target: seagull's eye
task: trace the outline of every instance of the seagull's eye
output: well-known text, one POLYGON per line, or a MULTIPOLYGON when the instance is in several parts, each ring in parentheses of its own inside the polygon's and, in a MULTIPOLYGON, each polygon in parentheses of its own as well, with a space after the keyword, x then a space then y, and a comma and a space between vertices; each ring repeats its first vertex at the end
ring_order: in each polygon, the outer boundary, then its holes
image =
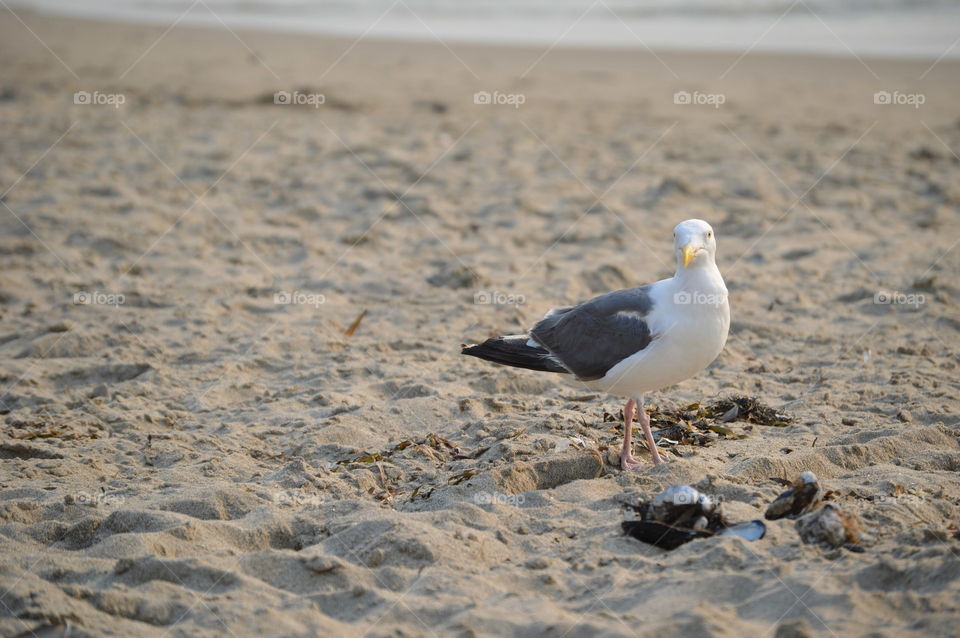
POLYGON ((711 239, 713 235, 712 231, 708 231, 707 236, 708 240, 710 237, 711 239))

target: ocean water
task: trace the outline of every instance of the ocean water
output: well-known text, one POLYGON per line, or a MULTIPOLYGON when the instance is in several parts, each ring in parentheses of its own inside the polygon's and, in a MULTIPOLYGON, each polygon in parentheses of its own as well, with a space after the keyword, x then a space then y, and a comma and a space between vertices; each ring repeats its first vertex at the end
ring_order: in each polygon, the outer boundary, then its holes
POLYGON ((55 13, 138 22, 193 24, 319 33, 355 37, 427 40, 441 39, 450 44, 461 42, 518 44, 541 46, 592 46, 741 51, 750 50, 823 53, 872 57, 960 57, 960 0, 472 0, 139 0, 14 0, 9 4, 55 13))

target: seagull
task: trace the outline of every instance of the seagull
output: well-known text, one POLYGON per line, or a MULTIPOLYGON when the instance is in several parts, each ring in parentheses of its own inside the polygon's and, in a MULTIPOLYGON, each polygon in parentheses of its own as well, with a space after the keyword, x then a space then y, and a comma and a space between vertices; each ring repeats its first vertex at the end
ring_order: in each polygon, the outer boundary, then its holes
POLYGON ((716 263, 716 238, 712 227, 705 221, 690 218, 674 228, 674 250, 677 270, 673 277, 642 286, 607 293, 580 304, 553 308, 525 334, 490 338, 482 343, 462 347, 462 353, 500 364, 539 371, 568 374, 587 388, 627 399, 624 409, 624 441, 619 455, 621 470, 634 470, 642 465, 632 454, 632 424, 635 416, 639 422, 654 464, 662 463, 644 407, 644 397, 648 393, 674 385, 699 373, 721 353, 728 335, 730 316, 726 287, 716 263))

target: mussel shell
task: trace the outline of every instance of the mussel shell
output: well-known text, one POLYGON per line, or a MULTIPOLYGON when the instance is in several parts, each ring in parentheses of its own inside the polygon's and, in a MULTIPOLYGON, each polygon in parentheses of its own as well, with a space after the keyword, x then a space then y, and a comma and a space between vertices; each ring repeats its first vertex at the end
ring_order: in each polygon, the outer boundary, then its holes
POLYGON ((764 538, 766 531, 766 526, 761 520, 753 520, 732 525, 717 532, 717 536, 736 536, 749 541, 754 541, 764 538))
POLYGON ((653 501, 654 506, 669 504, 677 506, 692 505, 704 502, 707 497, 695 489, 688 485, 676 485, 668 488, 656 495, 653 501))
POLYGON ((717 511, 717 504, 708 496, 687 485, 677 485, 666 489, 657 495, 649 505, 643 518, 662 522, 679 527, 691 527, 700 518, 711 518, 717 511))
POLYGON ((810 511, 819 501, 821 496, 820 485, 815 482, 804 482, 789 489, 780 494, 768 507, 765 513, 766 520, 774 520, 786 517, 794 518, 810 511))
POLYGON ((764 538, 766 531, 766 525, 759 519, 732 525, 721 529, 715 533, 671 526, 660 522, 652 521, 623 521, 622 526, 624 533, 643 542, 668 550, 674 549, 692 540, 699 538, 708 538, 712 536, 736 536, 748 541, 754 541, 764 538))
POLYGON ((622 526, 624 533, 643 542, 668 550, 674 549, 694 539, 711 537, 711 533, 676 527, 654 521, 623 521, 622 526))
POLYGON ((803 542, 834 548, 841 547, 856 553, 863 553, 866 549, 861 545, 860 528, 857 517, 844 512, 836 505, 828 502, 819 509, 796 520, 795 527, 803 542))

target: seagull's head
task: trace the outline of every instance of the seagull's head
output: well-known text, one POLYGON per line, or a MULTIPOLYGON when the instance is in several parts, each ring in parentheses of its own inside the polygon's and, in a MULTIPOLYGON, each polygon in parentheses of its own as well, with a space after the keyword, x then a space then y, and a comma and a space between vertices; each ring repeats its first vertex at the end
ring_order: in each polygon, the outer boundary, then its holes
POLYGON ((716 239, 712 228, 707 222, 697 219, 689 219, 678 224, 674 230, 674 247, 678 267, 689 268, 701 266, 714 262, 716 254, 716 239))

